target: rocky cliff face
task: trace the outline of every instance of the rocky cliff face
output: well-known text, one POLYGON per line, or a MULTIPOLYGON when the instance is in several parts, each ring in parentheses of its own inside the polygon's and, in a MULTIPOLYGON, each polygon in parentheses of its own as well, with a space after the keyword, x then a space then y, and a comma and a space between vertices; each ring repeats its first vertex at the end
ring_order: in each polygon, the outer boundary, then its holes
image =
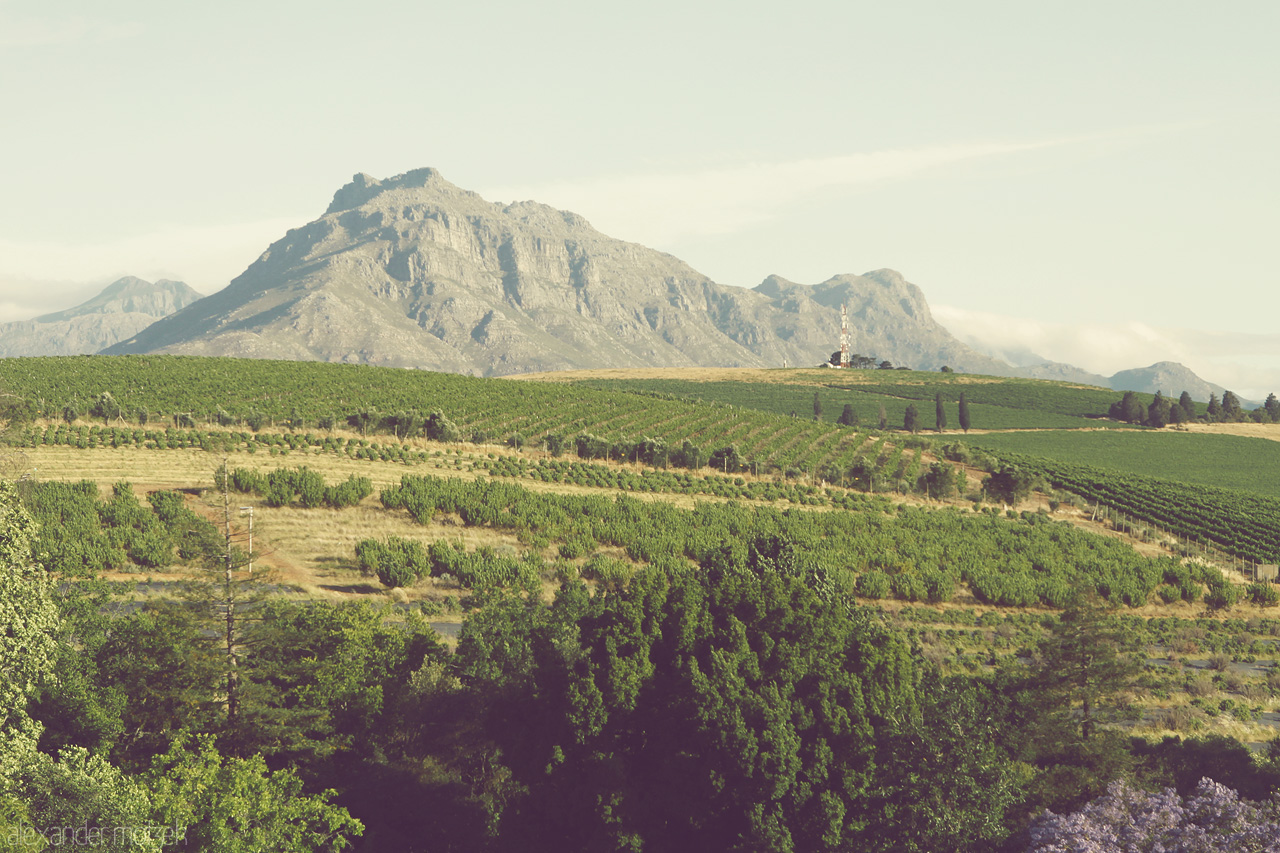
POLYGON ((114 282, 95 297, 71 309, 41 316, 32 320, 0 324, 0 357, 91 354, 133 336, 159 319, 192 304, 201 298, 200 294, 182 282, 163 280, 152 283, 133 277, 125 277, 114 282))
POLYGON ((805 287, 773 276, 753 290, 720 286, 673 256, 600 234, 582 217, 533 202, 493 204, 444 180, 434 169, 421 169, 382 182, 361 173, 339 190, 323 217, 285 235, 224 290, 152 326, 108 352, 161 352, 357 362, 489 375, 581 368, 648 366, 807 366, 826 360, 839 343, 839 304, 848 299, 860 352, 910 366, 991 372, 1008 366, 970 350, 933 322, 920 290, 888 269, 805 287))

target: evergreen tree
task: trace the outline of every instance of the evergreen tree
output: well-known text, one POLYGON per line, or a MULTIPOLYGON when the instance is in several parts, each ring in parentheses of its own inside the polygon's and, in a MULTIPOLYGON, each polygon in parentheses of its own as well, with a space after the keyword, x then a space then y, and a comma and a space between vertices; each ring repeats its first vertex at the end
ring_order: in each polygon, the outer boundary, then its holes
POLYGON ((883 402, 881 402, 879 406, 878 421, 878 428, 881 430, 886 430, 888 422, 887 415, 883 402))
POLYGON ((1170 420, 1170 411, 1171 407, 1160 391, 1157 391, 1152 402, 1147 409, 1146 425, 1162 429, 1170 420))
POLYGON ((935 396, 936 428, 937 432, 942 433, 947 425, 947 421, 942 396, 939 391, 935 396))
POLYGON ((1217 422, 1221 420, 1223 412, 1221 406, 1215 393, 1211 393, 1207 408, 1207 420, 1210 422, 1217 422))
POLYGON ((815 391, 813 398, 813 418, 815 422, 821 420, 822 410, 822 406, 819 395, 819 392, 815 391))
POLYGON ((1224 421, 1237 421, 1242 419, 1243 413, 1243 408, 1237 396, 1232 392, 1228 390, 1223 393, 1221 408, 1221 419, 1224 421))
POLYGON ((909 404, 904 415, 904 429, 912 434, 916 434, 919 429, 919 414, 914 404, 909 404))
POLYGON ((841 414, 838 419, 837 423, 841 425, 850 426, 856 426, 860 422, 856 412, 851 404, 846 403, 841 414))
POLYGON ((1195 420, 1197 414, 1195 404, 1188 392, 1184 390, 1181 394, 1177 406, 1183 410, 1183 421, 1187 422, 1195 420))
POLYGON ((1272 422, 1280 422, 1280 402, 1274 393, 1270 393, 1266 399, 1264 409, 1272 422))
POLYGON ((967 434, 971 426, 971 419, 969 405, 965 393, 961 392, 959 399, 958 421, 961 428, 967 434))

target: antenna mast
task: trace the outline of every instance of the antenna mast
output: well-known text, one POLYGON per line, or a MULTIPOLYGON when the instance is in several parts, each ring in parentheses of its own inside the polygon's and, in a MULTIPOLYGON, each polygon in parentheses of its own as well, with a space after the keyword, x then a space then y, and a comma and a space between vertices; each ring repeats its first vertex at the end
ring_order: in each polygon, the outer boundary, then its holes
POLYGON ((851 367, 850 340, 847 312, 847 304, 842 304, 841 319, 840 352, 840 367, 846 368, 851 367))

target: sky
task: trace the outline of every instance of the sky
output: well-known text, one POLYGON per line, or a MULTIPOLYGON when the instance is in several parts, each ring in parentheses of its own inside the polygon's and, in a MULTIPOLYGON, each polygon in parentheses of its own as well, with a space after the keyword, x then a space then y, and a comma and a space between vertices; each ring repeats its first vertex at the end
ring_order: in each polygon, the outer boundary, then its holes
POLYGON ((606 233, 671 252, 720 283, 752 287, 772 273, 804 284, 889 266, 921 287, 940 321, 959 336, 1000 350, 1021 347, 1104 374, 1163 360, 1182 361, 1204 377, 1255 399, 1280 388, 1280 299, 1275 262, 1280 200, 1280 4, 1179 2, 794 2, 761 9, 738 2, 371 3, 277 0, 209 4, 0 0, 0 322, 66 308, 123 274, 181 279, 207 294, 222 288, 283 233, 321 215, 335 191, 357 171, 383 178, 428 165, 495 202, 532 199, 576 211, 606 233))

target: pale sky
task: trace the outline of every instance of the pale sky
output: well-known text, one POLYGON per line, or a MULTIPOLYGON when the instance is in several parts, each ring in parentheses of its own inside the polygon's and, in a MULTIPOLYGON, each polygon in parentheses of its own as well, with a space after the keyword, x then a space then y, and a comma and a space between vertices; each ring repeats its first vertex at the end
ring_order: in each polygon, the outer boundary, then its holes
POLYGON ((1103 373, 1174 359, 1248 397, 1280 389, 1280 301, 1276 257, 1280 191, 1280 4, 1273 2, 797 2, 760 9, 740 2, 341 3, 268 1, 207 3, 0 1, 0 322, 64 308, 123 274, 182 279, 206 294, 226 285, 286 230, 320 216, 335 190, 359 171, 383 178, 427 165, 495 202, 530 198, 576 211, 606 233, 671 252, 719 282, 750 287, 772 273, 803 283, 890 266, 918 285, 953 333, 992 337, 1103 373))

